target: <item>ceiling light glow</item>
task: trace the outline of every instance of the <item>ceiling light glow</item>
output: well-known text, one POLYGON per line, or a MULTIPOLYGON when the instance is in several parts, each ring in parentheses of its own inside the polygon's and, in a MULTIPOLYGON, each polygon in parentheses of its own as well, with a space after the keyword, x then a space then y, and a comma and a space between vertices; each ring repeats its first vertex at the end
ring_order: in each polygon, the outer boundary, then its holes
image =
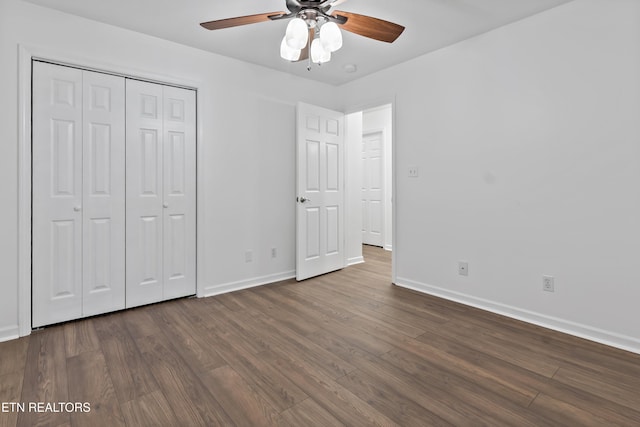
POLYGON ((331 57, 331 52, 324 49, 320 40, 317 38, 312 41, 311 48, 311 58, 312 62, 319 64, 325 63, 330 61, 331 57))
POLYGON ((282 40, 280 48, 280 54, 283 59, 290 61, 297 61, 300 57, 301 49, 294 49, 290 48, 288 44, 287 44, 286 35, 282 40))
POLYGON ((287 27, 285 37, 287 45, 292 49, 302 49, 306 46, 308 41, 309 31, 306 23, 303 19, 299 18, 293 18, 289 23, 287 27))
POLYGON ((342 46, 343 41, 341 32, 338 26, 335 22, 326 22, 320 29, 320 40, 324 49, 329 52, 334 52, 340 49, 342 46))

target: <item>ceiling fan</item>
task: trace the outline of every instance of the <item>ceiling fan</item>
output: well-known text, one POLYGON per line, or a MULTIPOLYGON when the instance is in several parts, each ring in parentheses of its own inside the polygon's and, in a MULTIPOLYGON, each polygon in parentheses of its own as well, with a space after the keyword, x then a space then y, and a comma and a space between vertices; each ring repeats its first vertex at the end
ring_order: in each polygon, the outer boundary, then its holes
POLYGON ((329 10, 346 0, 285 0, 288 12, 272 12, 204 22, 199 25, 209 30, 216 30, 268 21, 285 20, 290 19, 285 36, 282 41, 280 51, 282 58, 293 62, 309 59, 309 70, 311 62, 321 64, 329 61, 332 53, 339 49, 342 45, 342 38, 340 29, 373 39, 389 43, 394 42, 404 30, 403 26, 380 19, 354 13, 334 10, 329 10))

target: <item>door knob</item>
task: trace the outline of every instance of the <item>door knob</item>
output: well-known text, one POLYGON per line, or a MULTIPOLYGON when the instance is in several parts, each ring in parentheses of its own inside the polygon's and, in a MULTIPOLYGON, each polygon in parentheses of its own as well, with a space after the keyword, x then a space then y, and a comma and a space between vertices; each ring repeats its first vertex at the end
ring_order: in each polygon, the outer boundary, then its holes
POLYGON ((165 202, 164 204, 163 202, 163 207, 166 208, 170 207, 169 206, 169 204, 165 202))
POLYGON ((310 202, 312 200, 304 197, 300 197, 299 200, 300 203, 310 202))
POLYGON ((76 212, 82 211, 81 210, 81 206, 74 206, 73 210, 76 212))

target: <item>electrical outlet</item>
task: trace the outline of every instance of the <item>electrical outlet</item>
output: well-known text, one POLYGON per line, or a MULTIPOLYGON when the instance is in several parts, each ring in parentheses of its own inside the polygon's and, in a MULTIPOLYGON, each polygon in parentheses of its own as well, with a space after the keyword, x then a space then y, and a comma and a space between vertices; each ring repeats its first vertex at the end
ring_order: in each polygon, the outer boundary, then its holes
POLYGON ((418 166, 413 165, 408 167, 408 176, 411 178, 417 178, 419 175, 419 171, 418 166))
POLYGON ((554 284, 554 278, 553 276, 549 276, 543 275, 543 291, 550 292, 554 292, 555 289, 554 284))
POLYGON ((468 262, 464 261, 459 261, 458 264, 458 274, 464 276, 468 276, 468 262))
POLYGON ((277 248, 273 247, 275 248, 271 248, 271 256, 272 258, 276 258, 277 256, 277 248))
POLYGON ((253 252, 251 250, 247 250, 246 252, 245 250, 245 262, 247 263, 252 262, 253 258, 253 252))

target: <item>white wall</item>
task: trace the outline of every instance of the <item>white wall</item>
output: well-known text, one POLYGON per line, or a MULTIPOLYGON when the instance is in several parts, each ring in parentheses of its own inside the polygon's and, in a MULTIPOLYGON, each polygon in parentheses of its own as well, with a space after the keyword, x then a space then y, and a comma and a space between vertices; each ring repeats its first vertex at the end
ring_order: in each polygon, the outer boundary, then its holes
POLYGON ((368 103, 374 98, 396 96, 395 144, 397 234, 395 245, 397 283, 628 349, 640 352, 640 270, 636 269, 640 248, 640 6, 638 0, 578 0, 343 86, 346 107, 368 103), (541 291, 542 274, 555 276, 555 294, 541 291), (457 260, 469 261, 469 277, 457 275, 457 260), (420 178, 410 180, 405 172, 411 163, 420 166, 420 178))
POLYGON ((366 110, 363 113, 363 135, 373 132, 382 131, 383 135, 383 158, 384 166, 382 179, 384 196, 383 207, 384 211, 383 238, 383 247, 387 250, 392 250, 392 149, 393 125, 392 104, 386 104, 379 107, 366 110))
POLYGON ((363 114, 361 111, 352 113, 346 115, 345 121, 346 125, 346 159, 345 163, 346 187, 346 217, 345 219, 346 237, 347 264, 351 265, 364 262, 362 251, 362 210, 361 206, 362 172, 362 150, 363 114))
POLYGON ((199 280, 207 293, 269 281, 294 275, 295 266, 295 102, 302 101, 335 109, 339 106, 336 88, 99 23, 49 10, 16 0, 1 0, 0 6, 0 109, 0 196, 4 207, 0 214, 0 340, 16 336, 18 329, 17 205, 18 195, 18 44, 34 46, 41 50, 87 60, 108 70, 130 69, 140 76, 154 75, 171 81, 180 80, 198 83, 199 89, 202 145, 199 154, 202 167, 199 185, 200 203, 205 213, 198 237, 205 244, 199 280), (245 250, 253 250, 253 263, 245 263, 245 250), (278 258, 271 259, 270 247, 278 248, 278 258))

